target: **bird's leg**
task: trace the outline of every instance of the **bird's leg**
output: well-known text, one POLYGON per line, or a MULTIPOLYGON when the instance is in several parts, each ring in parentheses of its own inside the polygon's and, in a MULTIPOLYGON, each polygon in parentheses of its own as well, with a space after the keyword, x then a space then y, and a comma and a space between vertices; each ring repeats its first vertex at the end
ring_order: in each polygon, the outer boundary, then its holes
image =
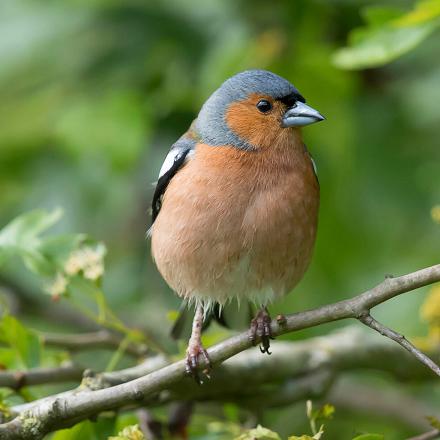
POLYGON ((274 339, 271 332, 271 318, 268 311, 266 307, 259 310, 255 318, 251 321, 249 337, 254 346, 259 338, 261 341, 260 347, 260 351, 263 353, 272 354, 269 350, 270 346, 270 339, 274 339))
POLYGON ((199 355, 201 355, 205 361, 206 367, 203 372, 209 379, 209 371, 211 367, 211 363, 207 352, 203 346, 201 340, 204 310, 202 305, 197 305, 192 327, 192 333, 188 345, 186 355, 186 372, 194 377, 198 383, 202 383, 198 373, 199 361, 199 355))

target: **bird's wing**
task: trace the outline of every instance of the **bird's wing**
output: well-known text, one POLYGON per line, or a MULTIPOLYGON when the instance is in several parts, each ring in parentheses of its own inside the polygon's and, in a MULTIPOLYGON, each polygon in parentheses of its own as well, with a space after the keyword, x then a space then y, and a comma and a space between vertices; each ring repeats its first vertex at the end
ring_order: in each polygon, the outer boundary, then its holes
POLYGON ((153 224, 162 206, 162 199, 168 185, 173 177, 191 156, 194 150, 196 144, 196 140, 191 131, 189 131, 178 140, 171 148, 165 159, 161 168, 153 197, 152 206, 152 222, 153 224))
POLYGON ((314 174, 319 186, 319 181, 317 167, 316 163, 311 154, 308 150, 305 144, 303 144, 304 146, 304 148, 307 154, 308 155, 312 165, 314 174))

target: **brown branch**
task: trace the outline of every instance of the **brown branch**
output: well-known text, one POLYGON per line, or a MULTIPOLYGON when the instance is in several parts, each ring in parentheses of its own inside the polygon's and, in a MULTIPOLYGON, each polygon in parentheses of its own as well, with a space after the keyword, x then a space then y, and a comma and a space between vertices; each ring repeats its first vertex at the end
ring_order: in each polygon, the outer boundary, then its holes
MULTIPOLYGON (((185 379, 185 362, 182 360, 166 366, 143 377, 105 389, 81 393, 46 401, 40 405, 36 406, 7 423, 0 425, 0 437, 5 440, 29 438, 38 439, 50 432, 71 425, 103 411, 141 402, 151 398, 161 391, 168 389, 185 379)), ((288 316, 279 322, 272 322, 272 334, 275 336, 329 322, 350 318, 359 319, 368 314, 371 308, 396 296, 440 280, 440 264, 404 276, 386 279, 376 287, 350 299, 288 316)), ((216 345, 209 350, 210 359, 215 366, 251 346, 247 331, 228 339, 216 345)))

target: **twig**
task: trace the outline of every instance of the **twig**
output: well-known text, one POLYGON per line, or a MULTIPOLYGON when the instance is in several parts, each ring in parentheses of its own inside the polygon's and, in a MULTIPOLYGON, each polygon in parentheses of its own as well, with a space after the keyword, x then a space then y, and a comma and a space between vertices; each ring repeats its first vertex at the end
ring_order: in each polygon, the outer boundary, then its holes
MULTIPOLYGON (((86 392, 56 399, 34 407, 27 413, 22 414, 10 422, 0 425, 0 437, 4 440, 25 439, 30 437, 34 440, 42 438, 46 434, 62 427, 67 427, 84 419, 103 411, 141 402, 182 381, 185 377, 185 362, 181 360, 148 375, 123 384, 91 392, 86 392)), ((386 279, 376 287, 348 300, 342 301, 315 309, 287 316, 284 322, 272 322, 271 330, 274 336, 342 319, 353 318, 357 319, 368 314, 371 308, 405 292, 427 285, 440 280, 440 264, 404 276, 386 279)), ((251 346, 247 331, 213 346, 208 352, 213 365, 218 364, 251 346)))
POLYGON ((439 366, 434 363, 429 357, 424 354, 419 350, 402 335, 396 332, 380 323, 376 320, 368 313, 368 314, 361 316, 358 318, 362 323, 378 332, 382 335, 391 339, 399 344, 411 353, 421 362, 427 366, 439 376, 440 376, 440 370, 439 366))

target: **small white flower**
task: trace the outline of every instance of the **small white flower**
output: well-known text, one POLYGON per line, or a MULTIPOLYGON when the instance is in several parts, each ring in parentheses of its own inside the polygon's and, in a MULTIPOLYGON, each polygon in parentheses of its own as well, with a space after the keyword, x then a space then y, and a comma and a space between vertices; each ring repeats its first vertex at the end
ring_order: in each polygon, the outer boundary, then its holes
POLYGON ((103 276, 104 270, 104 265, 102 264, 95 264, 89 266, 85 268, 83 272, 85 278, 89 279, 94 281, 98 279, 103 276))
POLYGON ((82 264, 81 260, 78 255, 77 252, 72 252, 69 257, 66 263, 65 262, 64 271, 65 271, 67 275, 71 276, 75 275, 81 271, 82 269, 82 264))
POLYGON ((45 286, 45 290, 53 297, 55 298, 60 296, 64 294, 66 290, 68 284, 68 280, 67 279, 63 274, 59 273, 57 273, 57 274, 52 282, 45 286))
POLYGON ((64 270, 68 276, 72 276, 82 272, 85 278, 95 281, 103 275, 104 271, 104 258, 106 251, 105 246, 99 243, 96 247, 86 246, 72 252, 64 266, 64 270))

